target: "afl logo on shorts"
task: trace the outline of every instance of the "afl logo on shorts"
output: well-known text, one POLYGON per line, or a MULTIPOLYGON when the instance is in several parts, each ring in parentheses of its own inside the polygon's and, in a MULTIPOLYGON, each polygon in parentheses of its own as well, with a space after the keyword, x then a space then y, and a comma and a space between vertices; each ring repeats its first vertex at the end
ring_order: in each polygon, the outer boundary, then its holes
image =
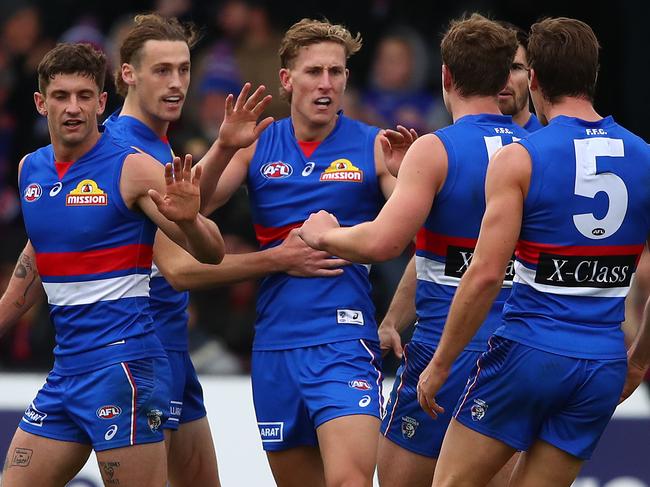
POLYGON ((119 406, 111 405, 107 405, 101 407, 97 409, 96 414, 98 418, 103 419, 109 420, 114 418, 120 415, 122 411, 119 406))
POLYGON ((348 384, 350 388, 354 388, 355 389, 364 391, 373 389, 372 388, 368 381, 361 379, 353 379, 355 380, 350 380, 348 384))
POLYGON ((261 174, 267 179, 280 179, 290 177, 293 171, 292 166, 286 163, 279 161, 268 163, 262 166, 260 170, 261 174))
POLYGON ((42 189, 40 185, 36 183, 32 183, 27 186, 24 192, 24 200, 28 202, 33 202, 37 200, 41 197, 42 193, 42 189))

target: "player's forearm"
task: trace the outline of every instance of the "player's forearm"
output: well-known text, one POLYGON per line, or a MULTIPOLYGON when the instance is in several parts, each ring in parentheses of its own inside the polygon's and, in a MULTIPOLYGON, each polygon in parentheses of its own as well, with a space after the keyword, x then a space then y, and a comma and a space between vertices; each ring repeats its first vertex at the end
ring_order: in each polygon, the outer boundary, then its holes
POLYGON ((650 365, 650 297, 646 303, 640 328, 629 351, 629 357, 630 361, 642 368, 648 368, 650 365))
POLYGON ((41 280, 36 268, 35 259, 33 254, 29 249, 32 247, 28 245, 19 258, 13 274, 3 295, 0 299, 0 337, 14 324, 41 298, 43 291, 41 280))
POLYGON ((398 235, 391 235, 384 231, 377 221, 362 223, 353 227, 334 228, 323 233, 319 240, 319 248, 339 257, 352 262, 365 263, 382 262, 399 256, 409 242, 408 238, 404 238, 404 242, 397 242, 398 235))
POLYGON ((491 307, 501 288, 503 278, 488 272, 484 272, 479 266, 472 263, 463 277, 453 299, 440 342, 433 357, 432 362, 437 369, 449 371, 453 363, 469 343, 485 319, 491 307))
POLYGON ((238 148, 222 146, 218 138, 198 163, 202 168, 202 172, 200 182, 201 204, 201 212, 205 214, 218 182, 224 170, 237 151, 238 148))
POLYGON ((218 228, 215 223, 199 214, 193 221, 187 222, 181 222, 177 225, 186 238, 186 250, 200 262, 211 264, 218 264, 222 260, 225 253, 225 245, 218 228))
POLYGON ((385 327, 389 326, 393 328, 399 333, 415 322, 416 318, 415 298, 417 277, 416 279, 415 259, 413 256, 406 267, 387 312, 380 326, 385 327))
POLYGON ((282 271, 282 266, 276 257, 275 248, 261 251, 243 254, 226 254, 220 264, 216 265, 203 264, 196 262, 176 266, 172 276, 168 276, 162 268, 163 273, 170 281, 175 289, 181 291, 203 289, 229 285, 252 279, 258 279, 272 273, 282 271))

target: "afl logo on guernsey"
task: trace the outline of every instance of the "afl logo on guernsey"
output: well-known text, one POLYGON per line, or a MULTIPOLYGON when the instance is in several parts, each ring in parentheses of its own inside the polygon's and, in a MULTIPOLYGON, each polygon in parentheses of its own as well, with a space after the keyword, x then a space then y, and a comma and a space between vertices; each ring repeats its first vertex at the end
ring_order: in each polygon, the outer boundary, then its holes
POLYGON ((289 177, 293 172, 292 166, 287 163, 280 161, 272 162, 266 164, 261 167, 260 171, 263 176, 268 179, 280 179, 289 177))
POLYGON ((363 180, 363 171, 352 164, 352 162, 347 159, 337 159, 331 163, 325 171, 320 175, 320 181, 362 182, 363 180))
POLYGON ((66 206, 107 206, 108 198, 105 192, 100 189, 95 181, 87 179, 80 182, 75 189, 66 195, 66 206))
POLYGON ((32 202, 37 200, 41 197, 42 193, 42 189, 40 185, 36 183, 32 183, 27 186, 24 192, 24 200, 28 202, 32 202))

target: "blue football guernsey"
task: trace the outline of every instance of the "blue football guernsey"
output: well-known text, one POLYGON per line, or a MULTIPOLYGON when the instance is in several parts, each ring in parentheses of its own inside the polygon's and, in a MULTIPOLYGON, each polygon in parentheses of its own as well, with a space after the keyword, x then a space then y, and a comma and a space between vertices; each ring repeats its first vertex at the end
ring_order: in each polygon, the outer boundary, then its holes
MULTIPOLYGON (((527 135, 526 131, 513 122, 511 116, 481 114, 463 116, 452 125, 435 132, 445 146, 448 162, 447 176, 441 191, 436 196, 430 212, 417 237, 416 246, 416 269, 417 273, 416 306, 418 320, 413 339, 433 345, 439 342, 451 302, 461 278, 471 261, 485 208, 485 179, 489 158, 502 146, 527 135)), ((509 265, 502 289, 483 324, 466 349, 476 351, 484 351, 488 338, 500 323, 502 306, 510 291, 513 267, 509 265)))
MULTIPOLYGON (((155 331, 166 350, 179 351, 187 351, 188 346, 187 329, 189 292, 176 292, 163 276, 154 264, 152 268, 150 287, 150 310, 154 323, 155 331)), ((114 135, 135 148, 150 155, 163 164, 173 161, 173 153, 167 139, 161 139, 146 125, 134 117, 124 115, 120 116, 117 111, 105 121, 105 125, 109 127, 114 135)))
POLYGON ((519 142, 527 149, 532 161, 531 182, 524 206, 523 223, 516 252, 515 275, 512 293, 504 308, 504 326, 497 330, 498 335, 542 350, 577 358, 612 359, 627 357, 620 324, 624 318, 624 301, 650 228, 650 150, 644 141, 620 126, 610 116, 594 123, 564 116, 552 118, 549 125, 519 142))
MULTIPOLYGON (((380 207, 381 196, 375 169, 374 144, 378 129, 339 115, 335 128, 320 144, 309 158, 304 155, 296 140, 290 118, 277 121, 264 131, 259 140, 249 168, 247 181, 256 233, 262 248, 279 244, 293 228, 298 227, 313 212, 323 209, 335 214, 342 226, 349 226, 374 219, 380 207)), ((293 277, 283 273, 272 274, 264 279, 259 290, 254 350, 271 350, 288 349, 361 338, 378 340, 367 266, 355 264, 344 267, 343 275, 330 278, 309 278, 293 277)))
POLYGON ((83 373, 123 361, 165 355, 153 332, 151 318, 147 312, 149 296, 149 277, 155 228, 153 223, 141 213, 129 210, 122 199, 120 191, 120 178, 124 159, 134 150, 118 143, 107 129, 91 150, 69 166, 68 171, 58 171, 52 146, 46 146, 26 156, 21 172, 20 186, 23 215, 28 235, 36 253, 37 267, 47 294, 51 318, 56 331, 56 339, 54 372, 63 375, 83 373))

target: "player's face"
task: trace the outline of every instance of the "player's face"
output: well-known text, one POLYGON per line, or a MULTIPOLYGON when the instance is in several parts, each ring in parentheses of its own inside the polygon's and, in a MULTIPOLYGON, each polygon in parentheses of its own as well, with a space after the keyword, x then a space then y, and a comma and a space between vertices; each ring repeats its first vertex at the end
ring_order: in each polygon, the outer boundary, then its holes
POLYGON ((68 147, 72 147, 80 145, 87 141, 91 134, 97 132, 97 117, 103 113, 106 101, 106 93, 100 93, 95 81, 91 77, 80 74, 57 74, 50 80, 44 95, 37 91, 34 95, 37 110, 43 115, 47 116, 48 126, 52 141, 68 147))
POLYGON ((506 87, 499 93, 498 98, 499 107, 501 112, 506 115, 515 115, 528 107, 529 94, 528 89, 528 66, 525 51, 523 47, 519 45, 510 70, 510 73, 506 87))
POLYGON ((180 116, 190 82, 190 54, 188 45, 183 41, 169 41, 147 40, 140 52, 139 57, 135 65, 123 66, 123 75, 126 70, 131 81, 128 96, 135 96, 141 111, 146 117, 151 117, 167 122, 176 121, 180 116))
POLYGON ((337 111, 340 109, 348 75, 345 51, 343 45, 333 42, 322 42, 301 48, 290 68, 281 70, 280 75, 283 88, 291 94, 291 110, 295 122, 301 119, 309 123, 319 125, 327 125, 335 119, 337 111))

